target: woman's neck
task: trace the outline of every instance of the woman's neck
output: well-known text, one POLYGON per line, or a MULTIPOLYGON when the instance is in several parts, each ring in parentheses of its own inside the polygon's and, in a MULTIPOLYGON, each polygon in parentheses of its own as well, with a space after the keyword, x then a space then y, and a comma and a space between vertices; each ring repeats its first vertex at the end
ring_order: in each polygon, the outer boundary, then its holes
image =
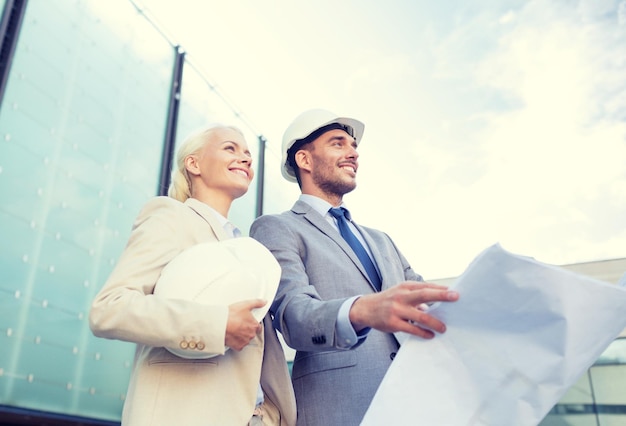
POLYGON ((215 210, 219 213, 226 218, 228 218, 228 214, 232 203, 232 198, 220 192, 210 191, 195 191, 192 195, 192 197, 206 204, 215 210))

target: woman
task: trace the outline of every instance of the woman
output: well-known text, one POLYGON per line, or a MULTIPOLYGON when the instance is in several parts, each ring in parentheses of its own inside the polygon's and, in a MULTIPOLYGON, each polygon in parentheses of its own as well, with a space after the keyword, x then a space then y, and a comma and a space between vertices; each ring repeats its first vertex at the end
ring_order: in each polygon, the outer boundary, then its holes
POLYGON ((180 147, 168 197, 156 197, 147 202, 135 221, 127 246, 103 288, 94 300, 90 313, 90 326, 95 336, 137 343, 135 360, 122 416, 122 425, 233 425, 260 424, 285 426, 295 424, 295 402, 283 351, 268 316, 260 325, 250 311, 272 302, 255 299, 224 306, 200 304, 192 301, 163 298, 152 295, 162 269, 182 251, 198 243, 230 239, 227 217, 232 201, 246 193, 253 177, 252 160, 243 134, 234 127, 215 125, 189 137, 180 147), (164 348, 189 345, 190 337, 196 350, 222 355, 206 359, 190 359, 178 357, 164 348))

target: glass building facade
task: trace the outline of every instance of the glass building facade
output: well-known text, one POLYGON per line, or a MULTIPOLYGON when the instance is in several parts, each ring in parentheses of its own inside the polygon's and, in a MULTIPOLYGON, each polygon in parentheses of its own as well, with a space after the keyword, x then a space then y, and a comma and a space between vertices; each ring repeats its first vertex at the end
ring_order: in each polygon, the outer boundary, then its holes
MULTIPOLYGON (((34 425, 44 417, 48 424, 118 424, 134 354, 133 344, 95 338, 88 328, 87 315, 92 300, 110 273, 126 243, 135 216, 147 198, 164 192, 176 144, 193 130, 210 122, 226 122, 240 126, 256 158, 258 187, 254 187, 233 205, 232 218, 244 231, 263 209, 263 202, 271 204, 281 195, 261 188, 281 179, 277 157, 264 158, 263 137, 190 60, 181 46, 174 45, 131 0, 0 0, 3 78, 0 93, 0 251, 0 424, 9 424, 11 418, 31 418, 34 425), (267 164, 265 178, 259 166, 267 164)), ((550 413, 543 425, 626 425, 626 345, 619 339, 550 413)))
MULTIPOLYGON (((0 209, 0 271, 0 405, 118 422, 134 354, 133 344, 93 338, 87 322, 89 304, 108 276, 125 245, 135 216, 147 198, 162 193, 176 143, 191 131, 210 122, 226 122, 242 128, 258 164, 257 133, 187 59, 181 48, 171 44, 129 0, 100 1, 96 0, 35 0, 2 2, 4 23, 9 15, 22 12, 21 22, 8 22, 14 31, 14 52, 5 62, 8 71, 0 107, 0 193, 3 199, 0 209)), ((246 230, 256 215, 258 201, 255 186, 232 206, 232 220, 246 230)))

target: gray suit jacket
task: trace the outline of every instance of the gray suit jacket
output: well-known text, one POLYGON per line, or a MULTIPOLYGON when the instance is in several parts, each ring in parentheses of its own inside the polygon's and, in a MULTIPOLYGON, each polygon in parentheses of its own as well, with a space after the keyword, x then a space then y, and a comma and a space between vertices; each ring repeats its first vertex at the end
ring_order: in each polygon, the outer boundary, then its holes
POLYGON ((258 385, 262 384, 268 411, 267 424, 285 426, 295 425, 295 403, 282 347, 267 315, 264 321, 264 331, 241 351, 230 350, 224 354, 224 344, 228 307, 223 305, 205 305, 190 301, 155 297, 152 293, 162 270, 174 257, 187 248, 198 243, 224 240, 228 237, 216 217, 206 205, 196 199, 188 199, 184 204, 167 197, 156 197, 147 202, 135 221, 127 246, 106 283, 94 300, 90 312, 90 326, 96 336, 133 342, 137 344, 135 359, 123 411, 122 424, 130 426, 189 425, 241 426, 247 424, 255 408, 258 385), (203 342, 205 352, 223 354, 209 359, 185 359, 177 357, 163 347, 177 347, 183 339, 203 342))
MULTIPOLYGON (((282 333, 287 344, 297 351, 293 367, 292 376, 298 411, 298 425, 359 425, 374 395, 398 348, 398 343, 392 334, 372 330, 363 343, 349 350, 342 349, 336 334, 337 317, 341 304, 352 296, 371 293, 375 291, 358 259, 336 229, 306 203, 298 200, 291 210, 278 215, 268 215, 258 218, 251 227, 250 235, 270 249, 283 268, 279 289, 271 310, 274 315, 274 324, 282 333)), ((373 229, 357 226, 371 250, 381 274, 383 290, 406 280, 422 281, 421 276, 414 272, 387 234, 373 229)))

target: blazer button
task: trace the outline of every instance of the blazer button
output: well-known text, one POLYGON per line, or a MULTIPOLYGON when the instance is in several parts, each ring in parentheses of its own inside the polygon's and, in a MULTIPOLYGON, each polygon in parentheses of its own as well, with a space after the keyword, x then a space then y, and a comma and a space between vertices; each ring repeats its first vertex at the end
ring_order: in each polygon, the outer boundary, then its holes
POLYGON ((393 360, 394 360, 394 359, 396 356, 396 352, 392 352, 391 354, 390 352, 390 359, 393 360))
POLYGON ((190 340, 188 345, 189 349, 195 349, 196 347, 196 342, 192 340, 190 340))
POLYGON ((315 344, 325 344, 326 342, 326 337, 323 335, 315 335, 317 336, 312 336, 312 342, 315 344))
POLYGON ((189 343, 185 340, 182 340, 179 345, 181 349, 187 349, 189 347, 189 343))
POLYGON ((201 351, 205 349, 205 344, 201 341, 197 343, 196 348, 201 351))

